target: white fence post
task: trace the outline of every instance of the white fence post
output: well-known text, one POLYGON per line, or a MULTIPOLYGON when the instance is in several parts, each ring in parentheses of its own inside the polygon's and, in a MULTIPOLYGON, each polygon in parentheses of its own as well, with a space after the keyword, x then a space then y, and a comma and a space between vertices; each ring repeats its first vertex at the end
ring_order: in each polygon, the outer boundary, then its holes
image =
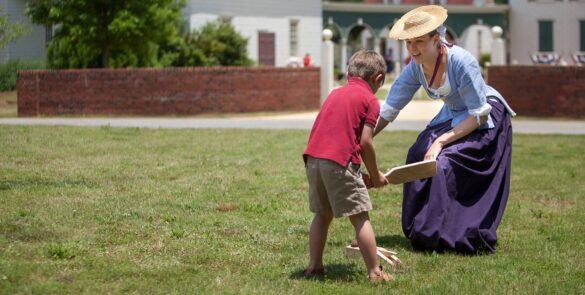
POLYGON ((332 31, 328 29, 324 29, 322 33, 323 38, 322 49, 321 81, 321 106, 325 100, 330 92, 333 88, 333 76, 334 58, 333 43, 331 40, 333 35, 332 31))
POLYGON ((501 27, 497 26, 493 26, 491 30, 492 32, 493 40, 491 48, 491 65, 506 65, 506 51, 505 42, 502 38, 503 31, 501 27))
POLYGON ((346 76, 347 72, 347 64, 348 60, 347 55, 347 39, 345 38, 341 38, 341 53, 340 70, 340 74, 344 76, 346 76))

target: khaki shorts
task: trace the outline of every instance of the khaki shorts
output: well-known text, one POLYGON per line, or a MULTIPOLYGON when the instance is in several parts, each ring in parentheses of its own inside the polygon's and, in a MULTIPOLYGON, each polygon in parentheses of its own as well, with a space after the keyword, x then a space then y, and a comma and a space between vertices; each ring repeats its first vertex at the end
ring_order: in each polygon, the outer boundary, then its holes
POLYGON ((315 213, 326 214, 332 214, 336 217, 344 217, 353 215, 363 212, 371 211, 372 207, 369 195, 361 174, 359 170, 359 165, 350 163, 348 167, 344 167, 335 162, 324 159, 315 158, 308 156, 307 159, 306 170, 309 186, 309 194, 310 210, 315 213))

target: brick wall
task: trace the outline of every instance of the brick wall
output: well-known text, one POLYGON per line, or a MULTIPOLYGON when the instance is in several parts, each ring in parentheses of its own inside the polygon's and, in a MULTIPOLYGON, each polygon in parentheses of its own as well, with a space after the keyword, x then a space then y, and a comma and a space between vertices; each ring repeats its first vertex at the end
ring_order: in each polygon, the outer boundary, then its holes
POLYGON ((208 67, 203 68, 135 69, 102 69, 19 71, 17 80, 18 116, 91 115, 191 115, 205 113, 230 113, 272 111, 293 111, 319 108, 320 88, 319 68, 230 67, 208 67))
POLYGON ((429 0, 403 0, 402 3, 403 4, 421 4, 428 5, 430 3, 429 0))
POLYGON ((447 3, 449 5, 469 5, 473 4, 473 1, 475 0, 448 0, 447 3))
POLYGON ((488 84, 500 92, 506 99, 512 108, 521 116, 548 117, 585 118, 585 67, 565 66, 490 66, 488 70, 488 84))

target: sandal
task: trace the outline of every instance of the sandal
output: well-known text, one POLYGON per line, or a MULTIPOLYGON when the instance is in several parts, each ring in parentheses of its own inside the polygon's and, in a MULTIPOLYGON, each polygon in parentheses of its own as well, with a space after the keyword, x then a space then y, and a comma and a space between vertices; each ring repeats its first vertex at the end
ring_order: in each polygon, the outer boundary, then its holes
POLYGON ((370 282, 374 283, 393 282, 395 281, 395 279, 392 275, 385 272, 383 267, 380 264, 379 269, 379 273, 377 273, 373 276, 368 276, 370 282))
POLYGON ((320 268, 312 269, 312 270, 308 268, 304 270, 303 273, 305 277, 309 277, 324 276, 325 274, 325 270, 324 268, 320 268))

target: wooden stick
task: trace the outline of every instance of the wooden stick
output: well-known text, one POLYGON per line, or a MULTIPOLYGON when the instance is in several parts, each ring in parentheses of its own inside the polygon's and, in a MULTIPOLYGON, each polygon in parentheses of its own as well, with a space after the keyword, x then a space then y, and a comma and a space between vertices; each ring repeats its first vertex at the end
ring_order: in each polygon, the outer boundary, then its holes
POLYGON ((378 250, 388 257, 390 258, 391 255, 397 255, 397 252, 385 249, 386 248, 378 247, 378 250))
MULTIPOLYGON (((393 251, 391 251, 381 247, 378 247, 377 252, 377 256, 389 264, 390 264, 394 270, 397 265, 401 264, 401 262, 396 255, 397 253, 393 251)), ((346 255, 350 258, 361 258, 362 256, 359 247, 354 247, 350 245, 349 244, 346 248, 346 255)))
POLYGON ((400 259, 396 256, 395 255, 391 255, 389 258, 396 262, 398 264, 402 264, 400 259))
POLYGON ((394 261, 387 257, 382 253, 378 250, 377 252, 377 256, 389 264, 393 267, 393 270, 396 266, 396 263, 394 261))

